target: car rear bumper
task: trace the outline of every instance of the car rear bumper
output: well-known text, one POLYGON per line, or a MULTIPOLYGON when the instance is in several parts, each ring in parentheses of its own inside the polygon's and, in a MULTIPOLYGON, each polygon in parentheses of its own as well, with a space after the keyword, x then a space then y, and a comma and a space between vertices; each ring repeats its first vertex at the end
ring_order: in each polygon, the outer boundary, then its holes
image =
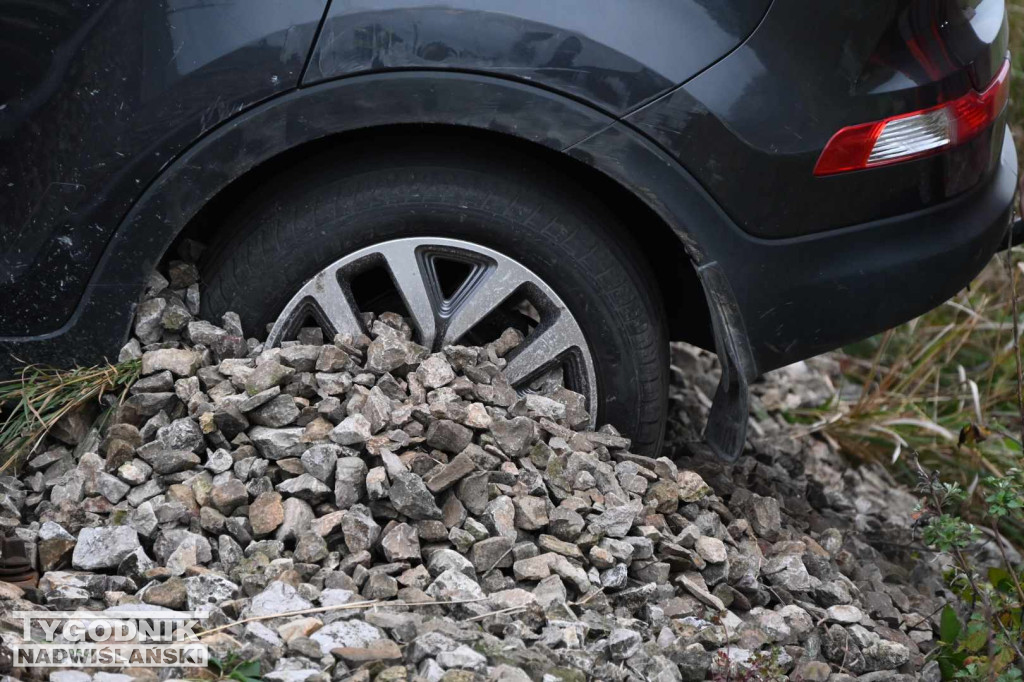
POLYGON ((729 248, 715 257, 728 282, 741 316, 757 371, 767 371, 832 349, 902 323, 938 305, 960 290, 985 266, 1006 237, 1017 180, 1017 157, 1008 128, 1002 140, 1000 161, 990 178, 970 191, 950 201, 917 212, 798 238, 767 240, 754 237, 739 230, 731 231, 729 248))

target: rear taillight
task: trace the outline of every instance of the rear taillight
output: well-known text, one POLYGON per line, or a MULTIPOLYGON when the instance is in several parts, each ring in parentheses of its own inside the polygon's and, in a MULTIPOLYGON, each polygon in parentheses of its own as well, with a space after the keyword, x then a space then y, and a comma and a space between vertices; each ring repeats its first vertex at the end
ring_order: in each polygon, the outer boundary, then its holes
POLYGON ((840 130, 830 139, 815 165, 814 174, 819 176, 869 168, 914 159, 951 147, 965 143, 983 131, 999 116, 1006 104, 1009 92, 1009 60, 983 92, 972 91, 952 101, 930 108, 891 117, 875 122, 846 127, 840 130))

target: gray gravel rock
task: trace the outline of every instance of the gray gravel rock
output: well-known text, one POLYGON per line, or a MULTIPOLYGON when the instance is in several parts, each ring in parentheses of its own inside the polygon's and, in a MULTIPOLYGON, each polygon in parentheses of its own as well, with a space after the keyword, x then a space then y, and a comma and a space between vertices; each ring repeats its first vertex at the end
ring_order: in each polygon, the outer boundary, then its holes
POLYGON ((247 418, 251 423, 267 427, 283 427, 293 423, 300 414, 300 410, 296 405, 295 400, 289 395, 283 394, 275 397, 265 404, 247 414, 247 418))
POLYGON ((310 601, 301 596, 296 588, 289 584, 279 581, 272 581, 268 587, 253 598, 245 611, 246 617, 253 617, 272 616, 280 613, 310 609, 314 606, 310 601))
POLYGON ((335 497, 335 502, 339 509, 346 509, 363 499, 368 470, 366 463, 359 457, 341 457, 336 460, 334 489, 335 497))
POLYGON ((753 531, 760 536, 773 541, 778 535, 781 527, 780 507, 776 499, 769 497, 763 497, 756 495, 751 495, 747 511, 749 522, 753 531))
POLYGON ((472 430, 453 421, 445 419, 440 419, 431 423, 426 432, 426 445, 454 454, 462 452, 472 441, 473 434, 472 430))
POLYGON ((200 464, 201 460, 196 454, 188 450, 172 450, 160 448, 143 451, 139 450, 140 455, 156 474, 171 474, 189 470, 200 464))
POLYGON ((434 353, 423 360, 416 369, 416 374, 423 386, 428 389, 434 389, 439 388, 448 384, 455 379, 456 376, 454 371, 443 353, 434 353))
POLYGON ((79 570, 91 570, 116 568, 125 557, 141 547, 137 531, 128 526, 117 526, 100 528, 85 528, 79 533, 72 557, 72 565, 79 570))
POLYGON ((642 639, 640 634, 634 630, 623 629, 619 628, 611 631, 608 638, 608 646, 612 657, 616 660, 625 660, 630 658, 638 652, 642 644, 642 639))
POLYGON ((436 577, 442 573, 450 569, 463 573, 469 577, 475 579, 476 575, 474 564, 461 553, 450 549, 437 549, 430 554, 427 564, 429 573, 432 577, 436 577))
POLYGON ((299 534, 293 556, 294 560, 301 563, 310 564, 314 564, 318 563, 327 557, 329 553, 329 549, 327 543, 323 537, 312 531, 306 531, 299 534))
POLYGON ((511 553, 514 542, 511 538, 499 536, 476 542, 472 547, 469 558, 476 571, 483 573, 497 567, 501 568, 511 566, 513 561, 511 553))
POLYGON ((340 445, 346 446, 357 445, 364 443, 372 436, 371 423, 364 415, 358 413, 347 417, 331 430, 329 436, 331 440, 340 445))
POLYGON ((159 428, 156 433, 157 439, 166 449, 175 450, 190 450, 197 453, 205 449, 205 442, 202 430, 197 422, 190 418, 182 418, 173 421, 166 426, 159 428))
POLYGON ((496 419, 492 422, 490 431, 497 445, 509 456, 519 456, 525 454, 532 442, 535 432, 535 424, 532 420, 525 417, 516 417, 512 419, 496 419))
POLYGON ((413 527, 405 523, 401 523, 396 525, 383 535, 381 542, 381 546, 386 559, 390 562, 397 562, 420 559, 420 547, 418 531, 413 527))
POLYGON ((395 371, 402 367, 422 361, 428 354, 427 349, 397 335, 385 333, 378 336, 370 343, 366 353, 366 369, 376 374, 395 371))
POLYGON ((262 457, 272 460, 278 460, 291 457, 298 457, 308 448, 307 444, 302 441, 303 429, 298 427, 286 428, 271 428, 256 426, 248 431, 247 435, 262 457))
POLYGON ((480 672, 484 672, 487 666, 487 657, 477 652, 465 645, 461 645, 450 651, 443 651, 438 654, 436 658, 437 663, 444 669, 466 669, 480 672))
POLYGON ((353 505, 342 518, 341 525, 345 543, 350 552, 356 554, 371 549, 380 537, 381 529, 374 519, 369 509, 362 505, 353 505))
POLYGON ((617 538, 625 537, 637 516, 637 508, 627 505, 622 505, 608 509, 590 521, 589 530, 596 535, 617 538))
POLYGON ((170 278, 157 278, 136 322, 141 337, 124 347, 125 357, 141 357, 144 371, 117 416, 98 426, 86 412, 62 425, 27 463, 23 480, 0 476, 0 514, 29 545, 41 571, 39 599, 46 608, 163 607, 209 609, 214 626, 253 616, 271 617, 228 628, 210 643, 261 662, 266 680, 326 682, 352 676, 392 682, 416 676, 429 680, 605 679, 614 681, 736 679, 772 650, 789 679, 934 679, 939 670, 925 657, 937 646, 934 618, 944 603, 940 561, 911 556, 914 497, 873 464, 849 469, 827 442, 795 437, 779 410, 829 401, 836 368, 819 359, 780 370, 752 385, 753 423, 745 455, 727 466, 702 452, 700 433, 718 369, 711 354, 674 344, 670 416, 662 458, 632 451, 629 439, 610 427, 591 428, 584 397, 564 387, 556 371, 537 378, 522 397, 505 380, 506 355, 529 337, 511 329, 482 347, 449 346, 434 352, 417 344, 415 327, 396 314, 364 315, 365 334, 327 338, 319 327, 302 328, 280 349, 242 338, 242 322, 231 313, 218 323, 198 320, 197 269, 176 264, 170 278), (419 606, 336 609, 368 599, 454 602, 419 606))
POLYGON ((283 501, 283 521, 277 529, 274 536, 276 540, 284 542, 296 539, 301 533, 310 528, 315 515, 309 503, 296 497, 289 497, 283 501))
POLYGON ((442 519, 442 513, 432 494, 419 476, 410 472, 404 472, 393 477, 388 497, 399 512, 414 519, 442 519))
POLYGON ((448 463, 432 470, 426 480, 427 488, 435 495, 451 487, 477 468, 472 456, 467 451, 463 450, 448 463))
POLYGON ((310 638, 319 644, 322 651, 329 652, 337 648, 346 647, 367 647, 372 643, 384 638, 384 634, 376 627, 358 619, 339 621, 327 625, 313 633, 310 638))
POLYGON ((245 390, 248 395, 252 396, 271 388, 282 384, 295 373, 295 369, 283 365, 275 360, 271 359, 256 366, 255 370, 250 373, 245 382, 245 390))
POLYGON ((336 465, 342 449, 336 445, 326 444, 313 446, 301 454, 301 462, 306 472, 323 482, 328 484, 333 483, 336 465))
POLYGON ((325 501, 332 496, 332 490, 320 480, 306 472, 296 477, 285 480, 277 486, 278 491, 284 494, 304 500, 314 505, 325 501))
POLYGON ((192 350, 178 349, 159 349, 145 352, 142 356, 141 369, 142 375, 148 375, 167 370, 178 376, 193 376, 200 366, 202 361, 201 354, 192 350))
POLYGON ((427 594, 436 599, 447 600, 472 600, 484 598, 484 592, 477 582, 463 573, 453 569, 449 569, 438 575, 426 590, 427 594))
POLYGON ((184 578, 186 593, 187 609, 192 610, 199 610, 205 607, 218 606, 226 601, 234 598, 240 590, 239 586, 222 576, 214 573, 207 573, 184 578))

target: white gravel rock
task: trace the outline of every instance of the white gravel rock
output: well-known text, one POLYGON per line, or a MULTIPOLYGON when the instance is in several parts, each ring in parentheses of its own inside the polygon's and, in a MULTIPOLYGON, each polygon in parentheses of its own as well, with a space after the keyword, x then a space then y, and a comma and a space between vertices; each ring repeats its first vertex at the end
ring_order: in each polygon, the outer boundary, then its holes
POLYGON ((129 526, 114 526, 116 527, 84 528, 79 534, 72 558, 72 565, 79 570, 92 570, 116 568, 123 559, 141 546, 137 531, 129 526))

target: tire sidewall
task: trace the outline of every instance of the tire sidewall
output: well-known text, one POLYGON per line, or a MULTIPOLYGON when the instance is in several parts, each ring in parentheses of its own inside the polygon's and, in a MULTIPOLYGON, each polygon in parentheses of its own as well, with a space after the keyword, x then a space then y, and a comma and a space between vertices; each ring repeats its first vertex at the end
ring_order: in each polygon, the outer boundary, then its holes
MULTIPOLYGON (((594 360, 600 404, 598 423, 610 422, 629 434, 643 430, 651 404, 660 405, 662 429, 667 382, 638 360, 650 355, 652 339, 668 352, 659 302, 623 245, 615 241, 599 216, 577 203, 535 192, 526 194, 512 183, 505 184, 470 171, 461 173, 406 170, 402 172, 366 173, 331 183, 326 194, 336 199, 331 207, 323 206, 323 191, 286 193, 247 213, 248 219, 233 241, 247 242, 257 236, 261 250, 245 249, 247 270, 264 274, 250 278, 244 293, 219 302, 240 313, 250 333, 257 333, 273 322, 296 291, 316 273, 351 252, 390 240, 411 237, 439 237, 463 240, 501 252, 529 269, 556 292, 581 327, 594 360)), ((638 445, 647 450, 660 444, 661 431, 653 439, 648 433, 638 445)), ((222 254, 227 260, 236 260, 237 243, 222 254)), ((667 359, 655 372, 666 373, 667 359)))

